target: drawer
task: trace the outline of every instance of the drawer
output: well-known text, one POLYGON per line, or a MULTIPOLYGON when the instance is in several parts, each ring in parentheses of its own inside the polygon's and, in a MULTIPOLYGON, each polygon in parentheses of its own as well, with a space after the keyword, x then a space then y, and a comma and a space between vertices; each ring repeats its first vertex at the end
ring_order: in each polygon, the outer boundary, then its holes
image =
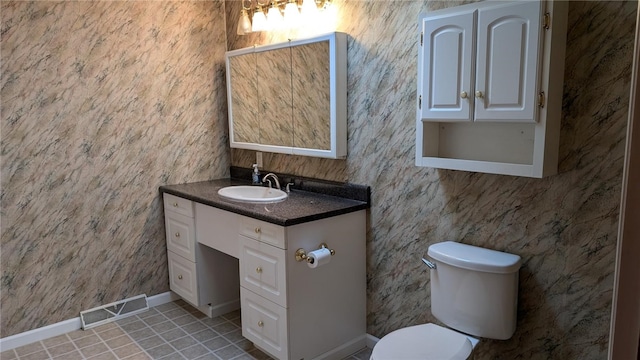
POLYGON ((197 283, 196 264, 168 250, 169 279, 170 281, 170 289, 179 295, 185 300, 198 307, 198 292, 197 283))
POLYGON ((194 219, 178 213, 166 212, 165 215, 165 223, 166 235, 167 249, 183 257, 195 262, 195 248, 196 244, 194 219))
POLYGON ((240 250, 240 285, 267 299, 287 308, 285 264, 286 266, 286 251, 264 243, 243 236, 239 236, 240 250))
POLYGON ((275 358, 282 360, 288 359, 287 317, 286 309, 263 298, 248 290, 241 287, 240 291, 242 315, 242 335, 259 347, 269 353, 275 358))
POLYGON ((164 208, 165 214, 169 212, 178 213, 190 217, 194 217, 193 202, 189 200, 175 196, 170 194, 164 193, 163 196, 164 208))
POLYGON ((282 249, 286 249, 284 227, 259 220, 243 216, 240 216, 240 226, 239 233, 249 238, 268 243, 282 249))

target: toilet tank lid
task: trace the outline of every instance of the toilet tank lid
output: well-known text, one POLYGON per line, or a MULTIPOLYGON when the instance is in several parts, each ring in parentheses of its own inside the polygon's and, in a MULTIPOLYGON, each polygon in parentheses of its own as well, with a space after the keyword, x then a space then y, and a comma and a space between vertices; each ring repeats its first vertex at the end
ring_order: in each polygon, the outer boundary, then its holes
POLYGON ((499 251, 473 246, 451 241, 432 244, 428 250, 428 255, 435 260, 454 266, 466 269, 494 273, 511 273, 519 271, 521 260, 520 256, 499 251))

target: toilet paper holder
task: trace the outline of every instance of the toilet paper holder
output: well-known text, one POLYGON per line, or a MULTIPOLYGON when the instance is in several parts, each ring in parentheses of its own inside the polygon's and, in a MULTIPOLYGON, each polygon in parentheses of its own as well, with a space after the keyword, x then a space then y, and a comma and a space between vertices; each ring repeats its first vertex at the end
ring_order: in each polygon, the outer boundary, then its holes
MULTIPOLYGON (((307 256, 307 251, 302 248, 300 248, 296 250, 295 254, 295 258, 297 262, 306 261, 310 263, 313 260, 307 256)), ((335 256, 335 250, 333 249, 329 249, 327 244, 322 242, 319 246, 320 249, 328 249, 330 252, 331 256, 335 256)))

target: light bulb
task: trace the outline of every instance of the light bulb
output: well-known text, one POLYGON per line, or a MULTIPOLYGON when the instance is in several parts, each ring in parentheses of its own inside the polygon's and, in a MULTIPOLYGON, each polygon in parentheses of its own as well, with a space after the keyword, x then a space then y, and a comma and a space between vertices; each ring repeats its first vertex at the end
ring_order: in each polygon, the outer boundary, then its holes
POLYGON ((237 34, 240 35, 245 35, 251 32, 252 30, 252 26, 247 12, 244 8, 241 13, 240 20, 239 18, 237 29, 237 34))
POLYGON ((259 6, 255 12, 254 12, 252 24, 252 31, 255 32, 263 31, 267 30, 267 21, 266 17, 264 13, 260 7, 259 6))
POLYGON ((338 12, 336 7, 331 1, 327 1, 323 10, 322 15, 323 21, 322 19, 323 25, 326 27, 326 31, 329 32, 336 31, 337 27, 338 17, 338 12))
POLYGON ((282 28, 283 26, 283 17, 278 8, 274 5, 271 5, 273 6, 269 8, 266 18, 267 18, 267 25, 269 30, 277 30, 282 28))
POLYGON ((312 17, 313 17, 317 16, 319 12, 317 6, 315 2, 315 0, 303 0, 302 6, 301 7, 301 11, 300 11, 303 18, 312 17))
POLYGON ((319 11, 315 2, 315 0, 303 0, 301 8, 301 15, 300 22, 306 31, 310 31, 312 32, 316 30, 319 19, 319 11))
POLYGON ((295 28, 299 27, 300 23, 300 14, 296 2, 291 1, 285 6, 284 13, 284 18, 285 26, 289 28, 295 28))

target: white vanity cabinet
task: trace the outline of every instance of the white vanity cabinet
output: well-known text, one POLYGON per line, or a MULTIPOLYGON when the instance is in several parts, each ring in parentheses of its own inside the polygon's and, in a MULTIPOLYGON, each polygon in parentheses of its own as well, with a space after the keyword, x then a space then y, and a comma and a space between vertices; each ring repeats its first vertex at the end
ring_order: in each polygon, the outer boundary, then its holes
POLYGON ((525 1, 488 1, 455 7, 424 14, 420 19, 421 30, 418 63, 416 165, 440 168, 533 177, 547 176, 556 173, 562 98, 567 8, 566 2, 529 0, 525 1))
POLYGON ((365 210, 291 226, 282 227, 246 217, 241 223, 239 240, 240 250, 240 275, 243 335, 257 346, 278 359, 342 358, 365 346, 366 307, 365 240, 366 235, 365 210), (323 242, 336 252, 328 264, 311 269, 305 261, 296 261, 296 250, 303 249, 309 251, 318 249, 323 242))
POLYGON ((358 210, 348 213, 287 226, 282 226, 187 200, 165 193, 164 200, 171 290, 212 317, 240 306, 242 314, 242 334, 257 347, 277 359, 342 359, 366 346, 366 210, 358 210), (326 264, 313 268, 304 260, 295 259, 299 249, 309 252, 321 248, 321 243, 336 252, 326 264))
MULTIPOLYGON (((197 226, 196 213, 195 209, 197 204, 189 200, 165 193, 163 197, 165 214, 165 223, 170 289, 185 300, 199 309, 210 317, 220 315, 238 308, 239 302, 238 279, 228 274, 237 273, 238 263, 236 259, 210 247, 205 246, 198 243, 198 237, 205 239, 209 238, 202 228, 197 226)), ((225 224, 224 219, 218 218, 213 218, 207 221, 207 225, 216 224, 218 228, 224 228, 225 224)))

